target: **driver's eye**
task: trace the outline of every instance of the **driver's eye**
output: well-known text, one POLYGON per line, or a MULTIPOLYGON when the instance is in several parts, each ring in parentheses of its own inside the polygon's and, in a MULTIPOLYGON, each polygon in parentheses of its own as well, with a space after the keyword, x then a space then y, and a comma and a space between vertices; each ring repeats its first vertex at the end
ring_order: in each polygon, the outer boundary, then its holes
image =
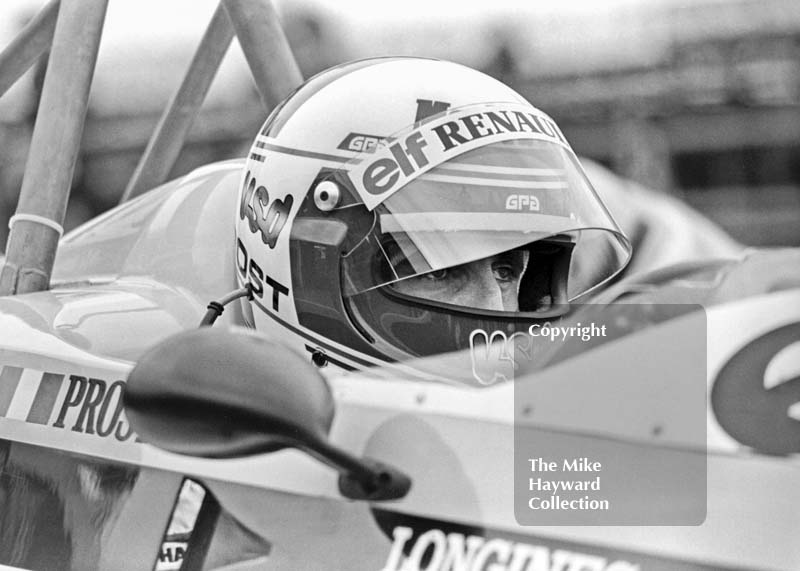
POLYGON ((514 268, 510 265, 498 265, 493 268, 493 272, 497 280, 504 281, 510 281, 516 277, 514 268))
POLYGON ((425 278, 432 281, 440 281, 445 279, 448 275, 448 269, 442 269, 434 271, 424 274, 425 278))

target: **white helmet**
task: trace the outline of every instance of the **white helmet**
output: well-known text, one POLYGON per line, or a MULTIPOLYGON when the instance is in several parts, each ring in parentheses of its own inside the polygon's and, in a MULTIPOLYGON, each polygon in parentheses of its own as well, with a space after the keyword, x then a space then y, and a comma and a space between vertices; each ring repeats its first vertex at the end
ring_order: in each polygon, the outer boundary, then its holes
POLYGON ((242 176, 236 229, 238 280, 252 285, 254 297, 244 311, 257 329, 294 343, 317 363, 352 369, 466 348, 473 330, 511 332, 529 327, 534 320, 556 318, 568 311, 569 302, 614 277, 630 259, 630 246, 589 183, 575 155, 554 121, 501 82, 461 65, 429 59, 392 57, 363 60, 334 67, 308 80, 273 111, 254 141, 242 176), (514 311, 481 308, 410 294, 397 284, 509 252, 525 252, 514 311), (603 269, 585 277, 585 267, 597 268, 597 256, 603 256, 603 269), (581 255, 593 257, 580 273, 581 255))

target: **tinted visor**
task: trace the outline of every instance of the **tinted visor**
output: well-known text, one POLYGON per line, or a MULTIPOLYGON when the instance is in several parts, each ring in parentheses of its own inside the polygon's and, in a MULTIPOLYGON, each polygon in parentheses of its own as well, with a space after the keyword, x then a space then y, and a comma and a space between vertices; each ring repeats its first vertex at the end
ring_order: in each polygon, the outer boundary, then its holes
MULTIPOLYGON (((497 142, 465 152, 419 175, 375 207, 375 224, 365 238, 343 258, 344 296, 350 296, 383 286, 526 248, 533 243, 547 239, 556 242, 568 240, 572 251, 568 297, 572 299, 607 281, 624 267, 630 256, 630 245, 595 193, 573 153, 564 146, 545 140, 524 139, 497 142)), ((524 271, 538 271, 532 265, 524 271)))

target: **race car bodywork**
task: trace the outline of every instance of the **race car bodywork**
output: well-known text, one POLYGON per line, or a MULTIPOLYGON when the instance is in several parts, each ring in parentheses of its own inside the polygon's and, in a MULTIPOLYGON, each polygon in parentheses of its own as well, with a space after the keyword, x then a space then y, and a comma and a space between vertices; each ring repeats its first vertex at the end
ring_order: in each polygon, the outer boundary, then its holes
MULTIPOLYGON (((180 456, 142 442, 129 423, 121 400, 131 368, 150 349, 175 334, 196 328, 209 302, 237 288, 232 226, 241 161, 208 166, 132 201, 75 230, 61 242, 50 291, 0 298, 0 564, 26 569, 471 569, 514 570, 796 569, 800 564, 799 420, 800 292, 795 283, 766 280, 741 299, 729 292, 701 311, 637 325, 613 340, 539 368, 519 371, 513 383, 458 383, 457 362, 475 372, 474 355, 446 355, 432 364, 439 374, 419 376, 411 366, 328 378, 332 399, 329 444, 354 455, 394 465, 412 480, 406 496, 390 502, 347 499, 339 487, 337 471, 303 451, 291 448, 222 460, 180 456), (643 453, 672 450, 701 461, 707 472, 707 509, 691 524, 522 526, 515 516, 515 436, 523 434, 553 448, 575 439, 590 447, 610 446, 620 456, 631 446, 643 453), (700 440, 682 431, 686 415, 662 405, 679 386, 692 384, 678 373, 681 361, 699 357, 705 365, 699 399, 704 429, 700 440), (687 319, 698 322, 704 343, 685 333, 687 319)), ((683 303, 675 287, 720 292, 729 282, 718 272, 685 272, 674 284, 667 302, 683 303)), ((217 356, 219 391, 245 391, 222 354, 217 356)), ((669 508, 670 497, 639 496, 646 516, 669 508)), ((235 305, 225 312, 213 329, 244 323, 235 305)), ((643 293, 638 280, 617 285, 616 297, 643 293)), ((264 362, 265 375, 296 375, 300 387, 306 371, 274 371, 264 362)), ((792 253, 771 253, 770 268, 780 259, 796 263, 792 253)), ((209 427, 223 421, 213 408, 206 416, 209 427)))

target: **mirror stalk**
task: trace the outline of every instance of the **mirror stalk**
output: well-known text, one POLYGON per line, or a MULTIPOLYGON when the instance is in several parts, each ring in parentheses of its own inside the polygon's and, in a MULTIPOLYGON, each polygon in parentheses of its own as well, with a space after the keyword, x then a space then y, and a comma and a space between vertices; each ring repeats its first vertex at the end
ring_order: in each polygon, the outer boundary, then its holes
POLYGON ((340 493, 345 497, 356 500, 381 501, 399 499, 407 494, 411 486, 411 481, 408 476, 396 468, 369 458, 358 458, 332 445, 326 441, 301 442, 296 445, 324 463, 340 472, 338 485, 340 493))
MULTIPOLYGON (((144 354, 130 373, 122 398, 129 424, 142 440, 171 452, 207 458, 234 458, 277 451, 289 447, 299 449, 338 471, 340 494, 349 499, 375 501, 399 499, 408 494, 411 479, 396 468, 368 458, 359 458, 333 445, 327 438, 334 419, 335 405, 329 385, 307 358, 275 340, 247 330, 201 327, 169 337, 144 354)), ((249 288, 242 288, 221 299, 221 305, 250 293, 249 288)))

